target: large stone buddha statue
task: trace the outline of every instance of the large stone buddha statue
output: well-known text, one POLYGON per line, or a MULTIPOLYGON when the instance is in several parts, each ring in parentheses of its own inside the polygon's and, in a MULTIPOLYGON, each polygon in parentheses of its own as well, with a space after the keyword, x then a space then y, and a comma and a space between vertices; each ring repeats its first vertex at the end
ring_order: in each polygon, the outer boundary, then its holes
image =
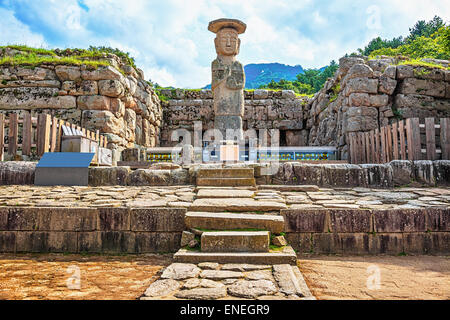
POLYGON ((239 53, 240 41, 238 35, 245 32, 246 26, 243 22, 233 19, 220 19, 210 22, 208 29, 216 34, 215 45, 217 57, 212 63, 212 88, 214 100, 214 106, 215 118, 214 123, 215 129, 220 130, 223 140, 235 140, 242 139, 242 130, 243 132, 242 118, 244 114, 244 95, 243 90, 245 86, 245 78, 244 69, 241 63, 235 59, 239 53))

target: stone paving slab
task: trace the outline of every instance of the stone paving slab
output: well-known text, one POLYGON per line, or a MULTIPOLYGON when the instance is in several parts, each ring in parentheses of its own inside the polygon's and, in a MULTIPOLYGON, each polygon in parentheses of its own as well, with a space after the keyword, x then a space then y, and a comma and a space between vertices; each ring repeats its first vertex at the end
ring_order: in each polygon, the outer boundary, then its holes
POLYGON ((450 207, 450 188, 408 188, 386 189, 358 188, 315 188, 311 186, 259 186, 258 190, 251 188, 220 188, 208 187, 204 188, 192 186, 142 187, 131 186, 127 187, 119 186, 89 187, 43 187, 24 185, 0 186, 0 206, 17 207, 84 207, 99 208, 112 207, 135 208, 170 207, 187 208, 191 211, 199 211, 194 205, 207 203, 207 207, 217 212, 225 211, 229 203, 231 210, 242 207, 238 210, 262 211, 266 208, 271 208, 275 211, 286 208, 312 209, 335 208, 373 209, 444 207, 450 207), (219 190, 226 190, 230 195, 241 192, 247 194, 257 194, 260 199, 252 197, 240 198, 196 199, 196 190, 214 195, 219 190))
POLYGON ((181 299, 186 300, 214 300, 247 299, 270 300, 308 300, 315 299, 311 293, 298 267, 285 264, 283 265, 217 264, 208 263, 190 264, 174 263, 166 268, 163 272, 163 276, 152 283, 144 293, 140 300, 181 299), (209 269, 213 265, 214 269, 209 269))
POLYGON ((278 250, 269 250, 269 252, 260 253, 238 252, 213 252, 211 253, 192 250, 180 249, 174 256, 174 261, 182 263, 194 263, 211 262, 231 264, 245 264, 243 263, 252 264, 288 264, 295 265, 297 257, 295 252, 292 247, 289 245, 278 250))

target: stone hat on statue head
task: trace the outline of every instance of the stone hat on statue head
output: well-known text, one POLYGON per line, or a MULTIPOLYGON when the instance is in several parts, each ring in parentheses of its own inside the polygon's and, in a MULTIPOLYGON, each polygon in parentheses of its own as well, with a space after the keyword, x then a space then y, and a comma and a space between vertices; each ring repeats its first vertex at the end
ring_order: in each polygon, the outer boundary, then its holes
POLYGON ((235 19, 231 19, 221 18, 223 19, 218 19, 210 22, 208 28, 208 30, 214 33, 216 33, 222 29, 225 28, 232 28, 236 30, 238 34, 241 34, 245 32, 246 28, 246 24, 239 20, 235 19))

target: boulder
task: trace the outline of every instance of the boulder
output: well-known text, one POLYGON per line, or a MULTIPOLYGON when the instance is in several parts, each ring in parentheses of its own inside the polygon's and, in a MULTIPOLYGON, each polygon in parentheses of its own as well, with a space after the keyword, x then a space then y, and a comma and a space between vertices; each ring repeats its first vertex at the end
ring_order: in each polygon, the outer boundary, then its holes
POLYGON ((59 65, 61 66, 56 66, 55 69, 56 74, 60 80, 61 81, 72 81, 79 80, 81 77, 81 71, 79 66, 73 66, 59 65))
POLYGON ((394 92, 397 85, 397 81, 388 76, 384 75, 383 74, 380 78, 378 91, 381 93, 384 93, 388 95, 392 95, 394 92))
POLYGON ((128 181, 128 185, 135 186, 165 186, 170 185, 171 179, 171 170, 159 170, 141 169, 137 169, 130 174, 128 181))
POLYGON ((115 98, 111 98, 110 101, 110 111, 118 118, 120 118, 124 116, 126 111, 125 104, 119 99, 115 98))
POLYGON ((400 86, 400 93, 405 94, 419 94, 431 96, 436 97, 445 97, 445 82, 441 81, 432 80, 428 80, 413 78, 406 78, 400 86))
POLYGON ((366 93, 377 93, 378 89, 378 80, 376 79, 362 78, 353 78, 348 81, 345 87, 345 96, 349 96, 350 94, 355 92, 366 93))
POLYGON ((61 90, 66 92, 69 95, 79 96, 82 95, 97 95, 98 93, 98 88, 97 83, 96 81, 88 80, 84 80, 80 82, 76 81, 64 81, 61 87, 61 90))
POLYGON ((373 72, 372 68, 365 64, 363 64, 357 63, 359 64, 354 64, 349 70, 346 76, 345 77, 343 82, 347 82, 351 79, 356 78, 372 78, 373 76, 373 72))
POLYGON ((34 185, 34 177, 36 165, 38 163, 26 161, 0 161, 0 185, 34 185))
POLYGON ((5 109, 14 110, 21 109, 25 110, 44 109, 69 109, 76 108, 76 98, 71 96, 58 96, 59 89, 55 88, 22 87, 20 88, 10 88, 0 89, 0 109, 5 109))
POLYGON ((344 120, 343 124, 344 132, 367 131, 372 130, 378 128, 378 109, 371 107, 350 107, 344 115, 344 120))
POLYGON ((77 99, 77 104, 79 109, 84 110, 111 110, 111 99, 102 95, 90 95, 88 96, 79 96, 77 99))
POLYGON ((253 94, 254 95, 254 99, 267 99, 268 97, 268 90, 256 89, 253 94))
POLYGON ((413 173, 412 166, 412 162, 407 160, 394 160, 389 163, 389 165, 392 169, 393 181, 394 186, 402 186, 410 184, 414 178, 413 173))
POLYGON ((392 79, 396 79, 397 71, 397 66, 394 65, 390 65, 384 70, 383 75, 384 76, 392 79))
POLYGON ((349 95, 349 105, 353 107, 370 106, 371 102, 370 104, 369 94, 367 93, 353 93, 349 95))
POLYGON ((120 81, 116 80, 100 80, 99 82, 98 80, 99 93, 106 96, 113 97, 119 97, 123 95, 124 93, 124 87, 120 81))
POLYGON ((89 167, 89 186, 95 187, 96 186, 107 186, 122 185, 122 186, 126 185, 128 176, 131 171, 129 167, 122 166, 120 167, 89 167))
POLYGON ((396 69, 397 72, 396 77, 399 81, 400 80, 407 78, 414 78, 414 67, 409 65, 398 65, 396 69))
POLYGON ((0 83, 0 88, 5 88, 24 87, 41 87, 56 88, 60 88, 61 84, 60 81, 56 80, 15 80, 11 81, 7 81, 5 84, 4 82, 0 83))
POLYGON ((123 76, 118 70, 111 66, 101 67, 97 69, 93 70, 89 70, 85 67, 87 66, 82 66, 81 69, 82 70, 81 75, 82 79, 87 80, 119 80, 123 78, 123 76))
POLYGON ((364 59, 357 57, 343 57, 339 59, 339 68, 340 72, 344 75, 347 74, 347 73, 353 65, 358 64, 363 64, 365 63, 364 59))
POLYGON ((82 118, 82 126, 88 129, 97 130, 97 129, 105 133, 110 133, 115 134, 119 136, 124 137, 124 123, 123 118, 116 118, 110 111, 98 110, 87 110, 83 111, 82 118))
POLYGON ((54 71, 50 69, 40 67, 30 68, 22 67, 18 67, 12 68, 11 73, 15 74, 18 77, 24 80, 34 80, 38 81, 45 80, 58 80, 55 71, 54 71))
POLYGON ((371 95, 369 96, 370 104, 368 104, 372 107, 383 107, 388 105, 389 101, 389 96, 385 94, 379 94, 377 95, 371 95))

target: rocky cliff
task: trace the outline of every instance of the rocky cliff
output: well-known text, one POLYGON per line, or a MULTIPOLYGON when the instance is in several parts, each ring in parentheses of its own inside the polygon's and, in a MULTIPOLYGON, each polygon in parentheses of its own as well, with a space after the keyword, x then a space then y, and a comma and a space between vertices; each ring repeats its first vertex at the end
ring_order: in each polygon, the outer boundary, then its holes
MULTIPOLYGON (((158 145, 159 129, 162 118, 162 110, 159 99, 148 82, 144 80, 144 76, 142 71, 128 64, 119 56, 107 53, 100 57, 86 57, 86 63, 80 63, 76 61, 72 64, 70 58, 73 52, 64 51, 59 55, 52 55, 50 59, 40 59, 46 62, 30 64, 11 64, 5 58, 0 66, 0 112, 5 113, 31 110, 32 114, 41 113, 48 113, 91 130, 98 129, 107 136, 109 147, 118 151, 136 144, 150 147, 158 145), (92 64, 93 60, 101 63, 92 64)), ((23 54, 27 54, 14 49, 0 49, 0 58, 17 56, 23 54)))

